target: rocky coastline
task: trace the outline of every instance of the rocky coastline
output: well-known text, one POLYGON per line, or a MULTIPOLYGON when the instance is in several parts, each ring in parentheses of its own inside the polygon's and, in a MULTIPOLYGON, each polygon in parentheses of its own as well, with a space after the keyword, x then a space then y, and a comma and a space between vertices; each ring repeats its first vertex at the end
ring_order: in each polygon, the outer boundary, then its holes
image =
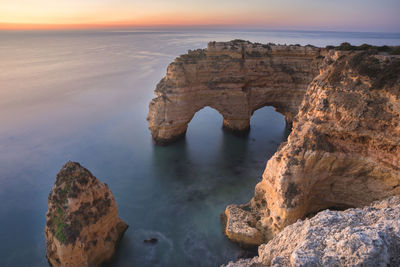
MULTIPOLYGON (((150 102, 148 118, 149 128, 156 144, 166 145, 183 137, 190 121, 197 111, 207 106, 214 108, 223 115, 223 128, 236 134, 244 134, 250 130, 250 118, 254 111, 265 106, 271 106, 284 115, 291 134, 267 163, 261 182, 256 185, 253 198, 247 203, 240 205, 229 205, 221 215, 223 232, 229 239, 245 248, 258 248, 258 257, 227 263, 229 267, 248 266, 400 266, 400 56, 391 54, 391 48, 359 47, 344 44, 339 47, 318 48, 313 46, 261 44, 238 40, 229 42, 210 42, 206 49, 195 50, 179 57, 169 65, 166 77, 161 80, 155 91, 156 97, 150 102)), ((109 188, 78 163, 68 161, 60 171, 48 199, 45 231, 47 258, 51 266, 99 266, 110 261, 128 225, 118 217, 117 205, 109 188)), ((157 244, 157 238, 149 238, 144 243, 157 244)))
POLYGON ((340 211, 326 210, 319 213, 310 219, 300 220, 286 228, 266 244, 260 245, 258 249, 258 256, 248 259, 242 259, 236 262, 231 262, 224 266, 229 267, 300 266, 400 266, 400 199, 397 195, 384 200, 376 202, 367 207, 340 211))
MULTIPOLYGON (((230 42, 210 42, 206 49, 195 50, 179 57, 169 65, 166 76, 160 81, 155 91, 156 97, 150 102, 148 118, 149 128, 156 144, 169 144, 184 136, 189 122, 197 111, 206 106, 212 107, 223 115, 223 128, 236 132, 248 132, 250 117, 255 110, 264 106, 272 106, 286 117, 287 124, 292 130, 287 140, 267 163, 261 182, 256 186, 254 196, 249 203, 241 205, 229 205, 222 215, 224 232, 229 239, 243 246, 259 246, 259 258, 241 261, 230 266, 308 266, 370 264, 379 260, 383 264, 399 264, 398 253, 399 220, 391 211, 399 208, 398 198, 392 196, 400 195, 400 60, 397 47, 374 47, 366 45, 358 47, 345 43, 338 47, 317 48, 312 46, 260 44, 254 44, 247 41, 235 40, 230 42), (292 259, 293 249, 290 244, 281 244, 278 240, 291 240, 290 235, 309 227, 309 223, 319 223, 332 217, 338 218, 338 225, 346 225, 347 214, 365 217, 371 216, 379 219, 370 222, 366 219, 360 222, 361 232, 383 233, 391 236, 391 245, 383 249, 390 250, 383 257, 374 259, 373 248, 367 247, 367 256, 357 253, 358 261, 352 253, 345 254, 332 248, 332 255, 324 257, 322 252, 315 256, 299 251, 308 257, 292 259), (363 210, 355 209, 369 205, 375 201, 383 201, 363 210), (379 220, 393 231, 379 225, 372 227, 379 220), (377 207, 382 207, 383 211, 376 211, 377 207), (297 222, 315 216, 313 219, 297 222), (337 259, 338 255, 346 259, 337 259)), ((352 236, 340 235, 344 242, 353 243, 352 236)), ((314 242, 305 235, 304 242, 314 242)))
POLYGON ((230 240, 247 244, 249 239, 260 244, 269 241, 287 226, 301 219, 325 209, 331 208, 340 210, 353 207, 362 207, 376 200, 400 194, 400 101, 400 87, 399 83, 400 57, 370 54, 366 52, 353 52, 331 51, 324 60, 320 74, 310 84, 305 95, 298 114, 294 120, 292 131, 286 143, 283 143, 275 154, 268 162, 261 181, 256 187, 254 196, 248 204, 228 206, 225 212, 227 220, 224 231, 230 240), (243 232, 243 223, 247 229, 243 232))

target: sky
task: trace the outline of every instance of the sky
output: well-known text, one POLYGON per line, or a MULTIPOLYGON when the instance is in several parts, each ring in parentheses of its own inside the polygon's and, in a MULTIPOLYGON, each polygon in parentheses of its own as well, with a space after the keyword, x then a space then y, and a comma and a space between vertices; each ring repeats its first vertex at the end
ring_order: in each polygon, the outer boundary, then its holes
POLYGON ((140 26, 196 26, 219 27, 240 27, 278 29, 321 30, 369 31, 388 32, 400 32, 400 0, 195 0, 55 0, 0 0, 0 29, 15 28, 54 28, 117 27, 140 26))

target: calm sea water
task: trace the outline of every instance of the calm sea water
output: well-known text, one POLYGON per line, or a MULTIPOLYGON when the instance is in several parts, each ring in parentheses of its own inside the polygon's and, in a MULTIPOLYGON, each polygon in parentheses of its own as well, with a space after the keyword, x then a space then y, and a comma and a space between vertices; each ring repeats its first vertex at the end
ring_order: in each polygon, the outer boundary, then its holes
POLYGON ((229 203, 246 203, 252 196, 255 184, 259 181, 266 163, 285 136, 284 118, 269 106, 256 111, 251 121, 251 131, 248 138, 239 138, 221 131, 222 117, 214 109, 206 108, 197 113, 190 124, 186 139, 168 147, 154 147, 145 119, 155 86, 165 73, 167 65, 178 55, 190 49, 205 47, 207 42, 213 40, 221 41, 238 38, 265 43, 310 44, 321 46, 349 41, 353 44, 400 45, 400 34, 364 33, 253 31, 145 31, 126 31, 24 32, 0 32, 0 266, 46 266, 44 228, 48 196, 58 171, 67 160, 78 161, 102 181, 108 183, 119 205, 119 214, 130 226, 123 239, 120 249, 111 265, 116 266, 216 266, 238 258, 241 250, 222 235, 219 215, 229 203), (155 245, 144 244, 143 240, 154 237, 160 241, 155 245))

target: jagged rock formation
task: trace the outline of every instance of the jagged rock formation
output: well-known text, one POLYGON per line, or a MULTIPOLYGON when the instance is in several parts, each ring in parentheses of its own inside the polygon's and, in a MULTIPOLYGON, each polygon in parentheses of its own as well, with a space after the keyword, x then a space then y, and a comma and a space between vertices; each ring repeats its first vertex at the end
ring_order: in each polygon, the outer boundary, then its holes
POLYGON ((400 198, 395 196, 361 209, 349 209, 343 212, 327 210, 319 213, 311 219, 301 220, 287 227, 279 234, 266 244, 260 246, 258 250, 259 256, 251 259, 240 260, 236 262, 230 262, 226 267, 299 266, 400 266, 400 198))
POLYGON ((210 42, 206 49, 199 49, 177 58, 168 67, 166 76, 159 83, 155 91, 157 97, 152 100, 149 107, 148 121, 152 136, 156 143, 161 144, 172 142, 185 134, 188 124, 196 112, 207 106, 214 108, 223 116, 223 127, 234 132, 245 132, 249 130, 250 124, 250 118, 254 111, 265 106, 273 106, 286 117, 286 121, 290 124, 297 112, 307 86, 318 73, 318 68, 327 50, 310 46, 261 44, 251 43, 246 41, 237 40, 229 42, 210 42))
POLYGON ((247 205, 229 205, 225 211, 224 231, 230 240, 249 245, 258 245, 271 239, 286 227, 300 219, 327 208, 342 209, 367 205, 373 201, 400 194, 400 56, 371 55, 367 52, 343 52, 331 50, 324 61, 320 74, 309 85, 298 114, 293 123, 293 129, 286 143, 283 143, 275 154, 268 162, 261 181, 256 187, 254 197, 247 205))
POLYGON ((46 226, 44 231, 46 240, 46 253, 49 263, 53 266, 97 266, 106 261, 110 260, 114 253, 116 245, 128 227, 127 224, 118 218, 117 205, 111 192, 107 185, 101 182, 86 169, 79 165, 79 163, 67 162, 57 175, 56 182, 49 196, 48 205, 48 211, 46 215, 46 226))

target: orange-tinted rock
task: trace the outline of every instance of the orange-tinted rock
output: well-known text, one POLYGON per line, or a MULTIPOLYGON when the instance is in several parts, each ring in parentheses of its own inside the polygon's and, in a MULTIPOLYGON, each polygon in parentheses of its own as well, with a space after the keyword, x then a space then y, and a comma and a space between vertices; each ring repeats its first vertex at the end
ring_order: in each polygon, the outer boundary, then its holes
POLYGON ((48 211, 46 215, 46 226, 44 231, 46 240, 46 253, 49 263, 53 266, 98 266, 102 263, 111 259, 114 254, 116 246, 119 241, 128 227, 129 226, 118 217, 117 205, 111 192, 107 185, 101 182, 86 169, 77 163, 71 162, 67 162, 58 173, 56 182, 49 196, 48 207, 48 211))
POLYGON ((170 143, 185 135, 188 124, 196 112, 207 106, 216 109, 223 117, 223 127, 233 132, 242 133, 248 131, 250 126, 250 118, 254 111, 265 106, 273 106, 286 117, 286 121, 290 124, 297 112, 307 86, 318 73, 318 67, 326 53, 324 49, 308 46, 265 45, 252 43, 245 41, 236 40, 229 42, 210 42, 206 49, 200 49, 192 51, 175 59, 168 67, 166 76, 159 83, 155 91, 156 96, 149 105, 148 124, 154 140, 160 144, 170 143))
MULTIPOLYGON (((243 209, 247 221, 252 221, 250 227, 259 232, 259 235, 249 229, 244 233, 232 227, 224 227, 227 237, 235 236, 233 240, 246 243, 249 237, 246 233, 250 233, 254 236, 262 236, 260 244, 269 240, 278 234, 284 227, 326 208, 342 209, 367 205, 373 201, 400 194, 400 56, 369 55, 364 52, 339 52, 331 51, 325 60, 319 76, 309 85, 298 114, 293 123, 293 129, 286 143, 282 144, 276 153, 268 162, 261 181, 256 187, 254 196, 248 204, 236 207, 243 209)), ((240 225, 240 218, 230 218, 236 225, 240 225)), ((232 204, 225 212, 232 210, 232 204)))

